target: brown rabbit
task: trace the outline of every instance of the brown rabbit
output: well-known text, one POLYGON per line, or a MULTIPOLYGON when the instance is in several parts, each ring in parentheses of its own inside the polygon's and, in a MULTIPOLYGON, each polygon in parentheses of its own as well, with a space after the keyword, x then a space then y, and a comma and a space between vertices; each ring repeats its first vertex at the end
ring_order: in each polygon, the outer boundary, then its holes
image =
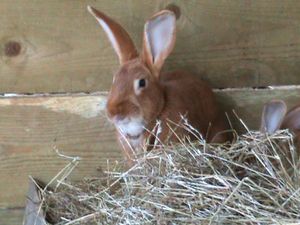
POLYGON ((270 134, 273 134, 276 130, 281 129, 289 129, 295 136, 295 140, 300 139, 300 105, 297 105, 292 108, 288 111, 287 112, 287 107, 285 103, 281 100, 272 100, 265 104, 263 109, 261 127, 261 131, 266 132, 270 134))
POLYGON ((151 144, 158 140, 164 143, 168 141, 178 141, 176 136, 183 137, 190 135, 185 129, 179 128, 176 124, 180 123, 182 114, 192 126, 199 131, 204 138, 209 142, 224 142, 229 139, 223 131, 228 129, 223 115, 219 111, 211 88, 205 82, 186 72, 181 71, 165 73, 160 73, 164 62, 173 49, 175 43, 176 25, 176 20, 175 15, 172 11, 166 10, 162 10, 147 21, 144 27, 144 31, 143 44, 141 54, 138 53, 131 38, 125 30, 116 22, 101 12, 89 6, 88 10, 96 19, 102 27, 111 42, 112 46, 117 54, 121 65, 119 70, 114 76, 112 86, 108 97, 107 106, 107 111, 109 119, 113 122, 118 132, 118 139, 125 149, 125 153, 130 161, 135 150, 143 146, 148 136, 151 144), (159 133, 155 138, 149 134, 154 128, 157 121, 161 122, 161 128, 159 133), (172 129, 176 130, 176 135, 170 135, 172 129))
MULTIPOLYGON (((287 107, 285 103, 281 100, 272 100, 265 104, 262 115, 261 127, 261 131, 270 134, 272 134, 279 129, 288 129, 294 136, 294 142, 297 149, 296 154, 293 158, 298 159, 299 155, 300 143, 300 106, 298 105, 294 107, 287 112, 287 107)), ((288 161, 292 159, 291 152, 289 151, 287 152, 283 152, 284 156, 283 160, 285 165, 289 165, 288 161)), ((282 149, 283 151, 288 147, 281 143, 282 149)))
MULTIPOLYGON (((272 135, 278 130, 283 128, 283 123, 287 110, 286 104, 280 100, 273 100, 264 104, 261 116, 260 132, 263 134, 272 135)), ((273 164, 273 166, 278 167, 283 165, 287 171, 291 166, 290 161, 291 155, 287 149, 287 143, 281 142, 276 143, 281 147, 276 149, 280 151, 277 153, 280 158, 281 164, 278 160, 274 160, 268 157, 267 156, 268 160, 263 160, 268 168, 272 168, 269 163, 273 164)), ((243 162, 250 167, 254 164, 257 159, 257 156, 251 153, 248 158, 245 158, 243 162)), ((247 170, 239 167, 236 171, 239 178, 243 178, 249 175, 248 174, 247 170)), ((268 148, 266 149, 259 147, 258 148, 262 151, 266 153, 266 155, 274 156, 274 152, 268 150, 268 148)), ((264 155, 258 154, 261 158, 264 155)))

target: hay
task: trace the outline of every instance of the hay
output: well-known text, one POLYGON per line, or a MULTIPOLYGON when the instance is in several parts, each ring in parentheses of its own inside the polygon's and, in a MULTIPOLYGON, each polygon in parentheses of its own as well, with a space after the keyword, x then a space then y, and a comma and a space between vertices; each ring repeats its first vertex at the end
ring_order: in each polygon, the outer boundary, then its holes
MULTIPOLYGON (((137 157, 135 166, 124 172, 121 164, 104 172, 100 177, 85 179, 75 184, 59 179, 59 184, 55 191, 44 191, 44 203, 48 216, 53 223, 66 225, 75 224, 273 224, 300 223, 300 193, 298 161, 295 156, 292 136, 288 131, 282 130, 270 136, 256 132, 250 132, 239 137, 235 143, 229 146, 215 145, 210 145, 200 138, 197 142, 191 143, 186 141, 177 145, 164 146, 159 149, 143 153, 137 157), (283 160, 286 149, 293 155, 291 161, 283 160)), ((78 162, 75 158, 60 174, 68 174, 78 162)))

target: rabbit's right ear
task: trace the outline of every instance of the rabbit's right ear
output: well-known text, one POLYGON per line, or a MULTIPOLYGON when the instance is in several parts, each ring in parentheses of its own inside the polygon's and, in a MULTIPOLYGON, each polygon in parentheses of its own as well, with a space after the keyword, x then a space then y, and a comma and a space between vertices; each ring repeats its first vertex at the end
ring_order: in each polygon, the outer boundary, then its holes
POLYGON ((143 44, 142 57, 144 61, 150 70, 151 70, 157 77, 161 69, 165 60, 173 49, 175 43, 176 35, 176 18, 175 14, 171 11, 167 10, 162 10, 147 21, 144 27, 144 33, 143 44))
POLYGON ((33 180, 30 179, 26 205, 23 225, 47 225, 45 218, 45 216, 42 208, 41 207, 42 202, 40 193, 36 184, 33 180))
POLYGON ((273 134, 276 130, 280 129, 283 120, 287 110, 286 104, 283 101, 279 100, 272 100, 264 105, 261 121, 261 129, 260 127, 261 132, 265 132, 269 134, 273 134))
POLYGON ((112 45, 119 58, 120 63, 121 65, 132 59, 136 58, 138 55, 137 51, 133 42, 126 30, 122 28, 122 26, 107 16, 103 13, 90 6, 86 7, 90 13, 94 16, 104 30, 112 45))

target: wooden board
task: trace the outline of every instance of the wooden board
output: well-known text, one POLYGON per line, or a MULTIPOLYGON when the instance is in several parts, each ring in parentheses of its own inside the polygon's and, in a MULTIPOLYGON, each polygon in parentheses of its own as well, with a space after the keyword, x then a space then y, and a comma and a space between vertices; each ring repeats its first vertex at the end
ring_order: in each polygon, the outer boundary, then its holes
MULTIPOLYGON (((32 175, 48 183, 68 162, 57 156, 54 146, 62 153, 69 156, 78 156, 82 159, 71 178, 75 180, 87 176, 93 176, 98 174, 97 168, 101 167, 105 170, 108 158, 113 161, 122 159, 121 154, 116 142, 113 129, 110 123, 106 120, 104 111, 105 97, 104 93, 93 95, 52 96, 38 97, 0 98, 0 113, 1 117, 0 124, 0 208, 24 206, 28 185, 28 176, 32 175)), ((285 99, 290 107, 299 101, 300 87, 264 90, 241 89, 217 91, 218 100, 229 114, 234 126, 243 132, 241 125, 231 113, 233 108, 251 130, 258 128, 262 106, 266 101, 275 98, 285 99)))
POLYGON ((170 3, 174 3, 181 8, 181 16, 177 23, 178 33, 176 48, 166 64, 165 69, 172 69, 183 68, 201 75, 215 87, 233 87, 260 86, 286 84, 300 84, 300 0, 228 1, 192 0, 143 0, 82 0, 78 1, 56 0, 47 1, 39 0, 0 0, 0 93, 7 92, 29 93, 44 92, 89 92, 109 89, 113 74, 118 69, 118 61, 105 35, 94 19, 88 13, 85 7, 89 4, 105 12, 122 23, 132 36, 139 48, 141 44, 141 37, 144 21, 152 15, 170 3))
POLYGON ((238 120, 237 116, 245 123, 248 129, 253 130, 257 130, 260 128, 261 116, 262 109, 264 104, 269 101, 273 99, 281 99, 285 101, 288 108, 300 103, 300 86, 287 86, 285 87, 280 87, 268 89, 249 89, 245 88, 239 89, 231 89, 216 91, 217 98, 220 105, 222 106, 223 110, 227 112, 230 120, 233 125, 234 129, 241 133, 245 132, 246 130, 243 124, 238 120))
POLYGON ((46 182, 49 182, 51 177, 55 176, 68 162, 58 156, 55 151, 56 147, 63 154, 69 156, 78 156, 82 159, 74 174, 73 179, 79 178, 83 176, 98 174, 97 169, 100 165, 105 167, 108 159, 116 160, 120 159, 120 152, 114 137, 114 131, 111 125, 107 121, 103 110, 105 99, 103 95, 94 96, 91 95, 87 96, 36 97, 20 98, 0 98, 0 113, 1 117, 0 124, 0 207, 8 207, 23 206, 25 202, 25 195, 27 191, 28 176, 31 175, 37 177, 46 182))
POLYGON ((15 209, 1 210, 0 208, 0 224, 3 225, 18 225, 22 224, 23 219, 24 211, 23 209, 15 209))

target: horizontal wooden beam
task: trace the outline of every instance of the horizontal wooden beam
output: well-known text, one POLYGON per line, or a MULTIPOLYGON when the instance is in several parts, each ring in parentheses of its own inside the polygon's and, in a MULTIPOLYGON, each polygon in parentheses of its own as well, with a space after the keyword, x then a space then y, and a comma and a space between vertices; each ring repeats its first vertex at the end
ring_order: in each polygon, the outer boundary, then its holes
POLYGON ((280 99, 284 100, 289 108, 297 104, 300 104, 300 86, 285 86, 281 87, 273 87, 266 89, 255 89, 249 88, 233 89, 217 90, 216 93, 218 101, 224 111, 228 113, 230 121, 232 122, 234 128, 240 133, 245 132, 246 130, 243 124, 238 120, 237 116, 241 119, 246 126, 251 130, 255 130, 259 129, 261 120, 261 114, 263 106, 265 103, 273 99, 280 99))
MULTIPOLYGON (((92 95, 82 95, 18 97, 0 98, 0 183, 0 207, 17 207, 24 206, 26 191, 27 193, 28 176, 32 175, 47 183, 52 178, 66 165, 67 161, 58 156, 55 149, 59 149, 60 153, 69 156, 80 156, 82 160, 70 178, 74 180, 87 176, 97 176, 99 167, 105 170, 108 161, 122 160, 121 152, 116 142, 113 126, 107 121, 104 110, 106 95, 100 93, 92 95)), ((255 129, 259 128, 261 110, 264 103, 272 99, 284 99, 291 106, 299 102, 300 87, 286 87, 288 88, 262 89, 236 89, 216 90, 217 97, 223 109, 229 113, 230 119, 237 130, 241 132, 245 131, 232 113, 232 108, 250 129, 255 129)))
POLYGON ((86 5, 91 5, 105 12, 118 21, 128 30, 138 47, 141 47, 143 25, 146 19, 156 12, 164 8, 170 3, 176 4, 180 9, 181 15, 177 22, 178 33, 175 49, 167 61, 164 70, 185 69, 208 80, 213 87, 246 87, 275 85, 300 84, 300 28, 300 1, 296 0, 282 1, 277 0, 251 1, 243 1, 238 3, 234 1, 184 0, 167 1, 155 0, 100 0, 81 0, 76 2, 56 0, 47 1, 39 0, 33 2, 29 0, 0 0, 0 93, 10 92, 25 93, 48 92, 89 92, 109 89, 112 79, 112 74, 118 69, 118 60, 103 31, 92 16, 86 10, 86 5))
POLYGON ((71 179, 78 179, 84 176, 90 175, 95 176, 98 174, 97 168, 106 166, 108 159, 115 160, 121 160, 120 152, 115 141, 115 137, 113 128, 107 120, 103 110, 105 102, 105 96, 100 94, 95 96, 91 95, 79 96, 75 95, 69 96, 49 97, 24 97, 0 98, 0 179, 1 183, 0 188, 0 207, 23 206, 25 197, 27 190, 28 176, 31 175, 47 182, 61 170, 65 166, 67 161, 57 155, 56 148, 62 154, 69 156, 78 156, 82 159, 80 163, 71 179))
POLYGON ((20 208, 21 209, 0 209, 0 224, 3 225, 17 225, 22 224, 24 213, 24 209, 20 208))

